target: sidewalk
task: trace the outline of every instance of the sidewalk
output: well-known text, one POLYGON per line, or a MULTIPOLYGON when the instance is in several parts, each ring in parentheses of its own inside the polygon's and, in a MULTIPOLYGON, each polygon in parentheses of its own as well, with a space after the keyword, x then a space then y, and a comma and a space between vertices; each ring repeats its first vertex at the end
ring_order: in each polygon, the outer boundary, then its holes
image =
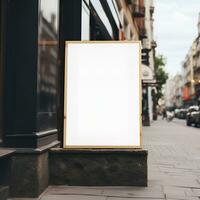
POLYGON ((79 187, 57 186, 50 186, 40 198, 42 200, 128 200, 132 199, 145 200, 173 199, 184 200, 198 200, 200 196, 200 129, 191 127, 186 127, 184 121, 178 120, 174 120, 173 122, 169 122, 158 120, 151 125, 151 127, 143 127, 143 142, 144 148, 149 150, 148 171, 149 175, 148 176, 149 182, 147 188, 135 187, 79 187))
POLYGON ((168 122, 160 120, 152 124, 150 128, 147 127, 143 128, 144 136, 144 145, 147 150, 148 148, 149 156, 148 164, 149 172, 149 185, 153 187, 160 186, 163 192, 164 198, 169 199, 189 199, 193 200, 199 199, 200 195, 200 129, 192 127, 187 127, 185 124, 185 120, 179 120, 175 119, 174 121, 168 122))

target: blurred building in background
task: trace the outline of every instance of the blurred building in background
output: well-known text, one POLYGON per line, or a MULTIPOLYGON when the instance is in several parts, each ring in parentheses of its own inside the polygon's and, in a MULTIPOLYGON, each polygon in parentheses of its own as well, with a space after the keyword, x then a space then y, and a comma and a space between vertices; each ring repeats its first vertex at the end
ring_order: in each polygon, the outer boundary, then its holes
POLYGON ((186 106, 197 104, 200 104, 200 15, 199 13, 198 24, 198 34, 197 36, 192 43, 192 44, 186 56, 182 66, 183 74, 184 85, 183 86, 183 105, 186 106))
POLYGON ((150 125, 151 121, 156 119, 157 117, 156 110, 156 106, 154 103, 154 96, 156 92, 154 85, 156 81, 155 80, 154 68, 155 60, 155 49, 157 44, 154 40, 154 29, 153 25, 154 19, 153 20, 154 8, 154 4, 153 0, 145 0, 144 3, 145 10, 145 14, 144 18, 138 19, 137 20, 140 30, 140 38, 142 41, 142 47, 143 45, 142 54, 142 64, 143 72, 142 70, 143 92, 143 124, 146 125, 150 125))
POLYGON ((143 125, 150 125, 150 121, 156 118, 156 108, 153 102, 153 96, 156 91, 154 87, 155 82, 154 71, 154 67, 155 53, 156 43, 154 40, 153 17, 154 9, 154 5, 153 0, 115 0, 118 7, 119 15, 120 20, 121 24, 119 32, 119 40, 140 40, 142 45, 142 66, 143 100, 143 104, 142 108, 143 114, 143 125))
POLYGON ((195 94, 197 103, 200 104, 200 15, 199 13, 198 24, 198 35, 195 41, 195 48, 196 46, 195 53, 195 59, 194 70, 194 74, 195 90, 195 94))
POLYGON ((199 13, 198 24, 198 32, 197 36, 193 41, 187 53, 183 62, 182 63, 182 74, 171 77, 167 82, 164 89, 164 102, 166 107, 172 107, 177 108, 184 107, 188 107, 192 105, 200 105, 200 15, 199 13))
POLYGON ((177 74, 174 78, 175 85, 174 90, 175 91, 174 94, 175 94, 174 97, 174 103, 175 107, 180 108, 183 104, 183 92, 182 94, 183 90, 183 78, 181 74, 177 74))
POLYGON ((195 92, 194 88, 195 84, 194 79, 194 70, 195 62, 196 46, 196 42, 194 41, 187 54, 183 63, 183 68, 182 66, 183 72, 184 87, 183 90, 183 100, 185 105, 193 104, 193 102, 195 99, 195 92))
POLYGON ((166 83, 163 89, 164 96, 162 100, 163 100, 162 103, 163 104, 165 105, 163 106, 170 109, 179 108, 183 105, 183 78, 181 74, 177 74, 176 76, 172 77, 169 78, 166 83))
POLYGON ((167 81, 163 89, 164 99, 162 100, 164 100, 163 104, 166 105, 163 107, 172 107, 174 106, 173 101, 175 93, 174 88, 175 84, 174 79, 173 77, 170 77, 167 81))

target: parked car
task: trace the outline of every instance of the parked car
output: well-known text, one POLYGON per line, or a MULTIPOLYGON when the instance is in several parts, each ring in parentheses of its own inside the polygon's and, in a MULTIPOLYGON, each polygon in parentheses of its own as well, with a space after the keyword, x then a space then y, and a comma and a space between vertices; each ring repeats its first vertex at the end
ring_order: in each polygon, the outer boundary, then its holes
POLYGON ((179 112, 178 113, 177 118, 182 119, 186 119, 187 113, 187 109, 185 108, 181 108, 179 112))
POLYGON ((193 115, 194 120, 194 124, 196 127, 200 126, 200 111, 196 111, 192 113, 193 115))
POLYGON ((175 109, 174 113, 174 117, 177 118, 178 118, 180 111, 180 109, 175 109))
POLYGON ((186 120, 186 124, 187 126, 191 126, 193 123, 196 127, 197 126, 200 124, 200 113, 199 106, 190 106, 188 109, 186 120))

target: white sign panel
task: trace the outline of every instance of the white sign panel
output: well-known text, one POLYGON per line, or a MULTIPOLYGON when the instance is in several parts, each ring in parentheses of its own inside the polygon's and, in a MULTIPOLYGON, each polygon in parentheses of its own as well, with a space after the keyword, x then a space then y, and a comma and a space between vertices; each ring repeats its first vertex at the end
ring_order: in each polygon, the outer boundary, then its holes
POLYGON ((64 142, 64 148, 141 148, 141 95, 140 43, 138 42, 119 42, 114 41, 110 42, 83 42, 66 42, 65 86, 65 96, 64 142))

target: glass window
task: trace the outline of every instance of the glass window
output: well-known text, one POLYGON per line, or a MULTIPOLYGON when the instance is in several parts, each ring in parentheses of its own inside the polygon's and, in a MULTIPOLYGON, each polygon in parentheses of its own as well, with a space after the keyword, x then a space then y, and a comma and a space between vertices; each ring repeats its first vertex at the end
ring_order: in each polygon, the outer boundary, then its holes
POLYGON ((120 26, 119 17, 118 19, 119 14, 117 6, 115 1, 111 0, 107 0, 107 2, 109 6, 111 11, 116 23, 118 28, 120 27, 120 26))
MULTIPOLYGON (((81 26, 82 24, 81 30, 82 28, 81 33, 81 39, 84 40, 89 40, 90 38, 90 12, 87 6, 83 0, 82 2, 82 19, 81 26)), ((89 0, 86 1, 89 6, 89 0)))
POLYGON ((40 3, 39 17, 38 44, 39 45, 38 50, 38 91, 39 99, 38 106, 39 112, 49 113, 52 112, 56 112, 57 102, 56 104, 57 88, 57 79, 58 57, 58 29, 59 7, 59 0, 41 0, 40 3))
POLYGON ((113 31, 110 23, 107 17, 101 4, 100 1, 94 0, 90 0, 90 1, 97 13, 104 24, 111 37, 113 37, 113 31))

